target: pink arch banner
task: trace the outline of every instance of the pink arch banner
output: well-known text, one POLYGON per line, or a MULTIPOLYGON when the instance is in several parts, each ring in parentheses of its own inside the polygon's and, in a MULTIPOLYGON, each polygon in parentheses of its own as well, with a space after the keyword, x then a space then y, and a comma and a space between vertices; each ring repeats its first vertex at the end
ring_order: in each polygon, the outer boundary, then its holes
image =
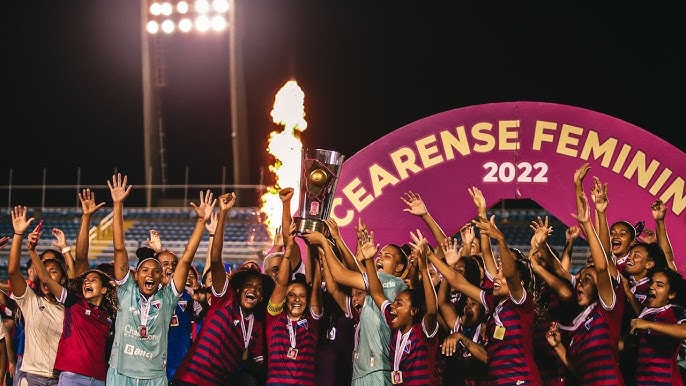
POLYGON ((686 223, 685 219, 686 199, 684 180, 686 173, 686 155, 670 143, 628 122, 597 112, 568 105, 522 101, 478 105, 451 110, 430 116, 404 126, 375 141, 345 161, 338 180, 331 215, 338 223, 343 237, 349 246, 355 246, 355 227, 359 218, 373 230, 380 244, 409 242, 409 231, 417 229, 428 232, 421 219, 403 211, 407 207, 400 198, 408 191, 419 193, 433 216, 448 235, 454 233, 475 215, 475 208, 467 189, 474 185, 484 192, 489 208, 503 199, 530 198, 569 226, 577 224, 570 214, 575 212, 573 182, 573 172, 586 161, 591 168, 584 182, 586 193, 591 189, 594 175, 608 185, 608 221, 628 220, 633 223, 644 219, 647 228, 655 229, 649 204, 660 198, 667 204, 666 228, 671 239, 677 265, 682 273, 686 268, 686 223))

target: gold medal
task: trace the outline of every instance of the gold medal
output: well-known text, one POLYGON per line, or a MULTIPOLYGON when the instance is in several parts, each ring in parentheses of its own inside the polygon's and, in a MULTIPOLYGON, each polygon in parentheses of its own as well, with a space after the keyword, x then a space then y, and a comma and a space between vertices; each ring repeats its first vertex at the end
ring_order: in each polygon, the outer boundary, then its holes
POLYGON ((504 326, 496 326, 493 334, 493 338, 500 340, 503 340, 505 335, 506 329, 504 326))
POLYGON ((287 354, 287 358, 294 360, 297 359, 298 353, 298 349, 293 347, 290 347, 288 350, 287 354))
POLYGON ((242 360, 248 360, 249 354, 249 349, 246 348, 243 352, 242 356, 242 360))

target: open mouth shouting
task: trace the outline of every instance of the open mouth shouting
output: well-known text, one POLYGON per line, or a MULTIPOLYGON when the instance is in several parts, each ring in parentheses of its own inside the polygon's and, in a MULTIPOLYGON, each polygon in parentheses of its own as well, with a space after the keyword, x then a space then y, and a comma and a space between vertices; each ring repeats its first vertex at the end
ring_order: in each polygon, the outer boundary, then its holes
POLYGON ((155 281, 151 278, 146 278, 144 282, 144 286, 147 291, 153 291, 155 288, 155 281))

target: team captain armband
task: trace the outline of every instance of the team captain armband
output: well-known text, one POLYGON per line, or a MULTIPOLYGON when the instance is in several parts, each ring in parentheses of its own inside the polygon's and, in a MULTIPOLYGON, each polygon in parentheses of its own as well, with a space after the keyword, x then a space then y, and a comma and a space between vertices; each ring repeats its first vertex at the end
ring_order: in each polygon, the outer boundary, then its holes
POLYGON ((282 312, 284 307, 285 301, 279 304, 274 304, 270 302, 268 302, 267 306, 267 310, 271 316, 280 314, 282 312))

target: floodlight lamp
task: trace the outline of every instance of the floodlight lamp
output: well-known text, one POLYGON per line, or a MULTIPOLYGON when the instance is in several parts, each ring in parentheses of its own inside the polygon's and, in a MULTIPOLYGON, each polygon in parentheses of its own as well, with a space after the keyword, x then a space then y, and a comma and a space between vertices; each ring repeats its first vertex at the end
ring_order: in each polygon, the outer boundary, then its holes
POLYGON ((173 32, 175 28, 174 22, 171 20, 167 19, 162 22, 161 27, 163 31, 164 32, 169 34, 173 32))
POLYGON ((148 22, 146 26, 146 30, 151 34, 156 34, 159 30, 159 24, 155 21, 152 20, 148 22))
POLYGON ((181 19, 178 24, 178 28, 183 32, 189 32, 192 28, 192 23, 190 19, 187 18, 181 19))
POLYGON ((215 31, 221 31, 225 29, 226 27, 226 21, 223 16, 219 15, 216 15, 212 17, 211 22, 211 28, 215 31))
POLYGON ((209 2, 206 0, 197 0, 195 3, 195 8, 196 12, 201 13, 203 14, 208 12, 210 7, 209 2))
POLYGON ((189 9, 189 6, 187 2, 182 0, 183 1, 179 1, 176 6, 177 8, 177 12, 181 14, 185 14, 188 13, 189 9))
POLYGON ((212 8, 217 12, 220 13, 224 13, 228 12, 229 8, 229 2, 226 0, 213 0, 212 4, 212 8))
POLYGON ((162 13, 161 4, 157 2, 155 2, 150 5, 149 10, 150 14, 155 15, 153 16, 158 16, 162 13))
POLYGON ((171 15, 173 8, 170 2, 165 2, 161 4, 161 11, 162 15, 167 16, 171 15))
POLYGON ((210 27, 210 22, 209 18, 205 15, 201 15, 196 19, 195 24, 195 26, 198 31, 202 32, 206 32, 210 27))

